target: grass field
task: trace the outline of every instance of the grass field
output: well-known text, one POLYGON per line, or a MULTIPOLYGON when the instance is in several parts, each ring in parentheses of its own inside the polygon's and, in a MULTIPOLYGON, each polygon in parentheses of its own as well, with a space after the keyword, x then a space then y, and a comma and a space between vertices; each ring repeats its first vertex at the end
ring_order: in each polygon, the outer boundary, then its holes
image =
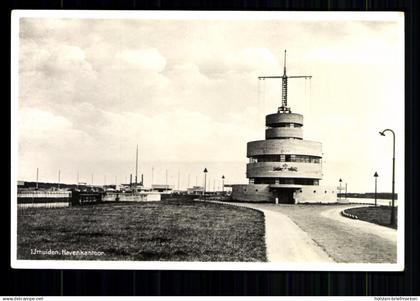
POLYGON ((17 259, 114 260, 161 261, 266 261, 264 214, 259 211, 231 206, 183 200, 142 203, 111 203, 78 207, 58 208, 35 208, 18 210, 17 259), (101 253, 95 255, 77 254, 65 256, 61 250, 74 251, 95 251, 101 253), (51 254, 45 254, 49 249, 51 254))
POLYGON ((395 229, 397 229, 398 213, 398 207, 395 208, 395 224, 390 226, 391 207, 387 206, 376 206, 378 207, 371 206, 368 207, 352 208, 345 210, 345 212, 350 214, 355 215, 361 220, 381 225, 395 229))

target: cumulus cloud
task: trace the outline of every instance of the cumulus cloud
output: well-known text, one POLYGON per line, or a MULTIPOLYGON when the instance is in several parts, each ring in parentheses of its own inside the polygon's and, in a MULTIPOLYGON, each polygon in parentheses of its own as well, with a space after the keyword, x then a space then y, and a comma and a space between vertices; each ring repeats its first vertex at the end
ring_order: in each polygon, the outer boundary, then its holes
POLYGON ((86 159, 86 156, 90 157, 90 152, 85 152, 86 148, 90 147, 94 144, 91 138, 84 132, 73 128, 72 122, 63 116, 57 115, 50 112, 34 108, 24 108, 19 110, 18 121, 19 147, 19 166, 28 168, 30 166, 39 165, 49 166, 52 172, 52 166, 62 164, 62 166, 75 161, 73 161, 75 157, 86 159))
POLYGON ((51 50, 52 51, 47 59, 44 66, 40 65, 40 68, 44 67, 46 72, 51 74, 51 76, 56 76, 65 75, 70 73, 73 76, 84 76, 89 75, 92 70, 90 63, 85 60, 85 54, 83 50, 78 47, 69 45, 61 45, 51 50))
POLYGON ((166 60, 160 53, 157 49, 140 49, 134 50, 130 49, 126 49, 121 51, 116 54, 116 58, 121 61, 125 64, 124 69, 138 69, 143 71, 158 72, 163 71, 166 65, 166 60))

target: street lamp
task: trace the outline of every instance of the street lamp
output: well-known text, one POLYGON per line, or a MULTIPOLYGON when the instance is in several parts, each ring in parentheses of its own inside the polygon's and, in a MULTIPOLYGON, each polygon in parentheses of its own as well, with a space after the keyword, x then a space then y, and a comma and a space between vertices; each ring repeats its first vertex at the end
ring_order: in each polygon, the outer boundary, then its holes
POLYGON ((341 196, 342 189, 341 184, 342 184, 342 180, 340 177, 339 182, 339 187, 340 195, 339 200, 341 201, 342 194, 341 196))
POLYGON ((377 205, 377 181, 378 175, 376 171, 374 175, 375 181, 375 208, 377 205))
POLYGON ((224 181, 225 177, 226 176, 222 175, 222 194, 224 194, 224 181))
POLYGON ((205 168, 203 172, 204 172, 204 183, 203 196, 205 200, 206 186, 206 181, 207 183, 206 178, 207 172, 208 172, 206 168, 205 168))
POLYGON ((394 196, 395 188, 395 134, 393 130, 389 129, 386 129, 381 132, 378 133, 382 136, 385 136, 385 132, 389 131, 390 132, 393 134, 393 149, 392 168, 392 198, 391 217, 390 224, 393 225, 395 224, 395 210, 394 206, 395 202, 395 194, 394 196))

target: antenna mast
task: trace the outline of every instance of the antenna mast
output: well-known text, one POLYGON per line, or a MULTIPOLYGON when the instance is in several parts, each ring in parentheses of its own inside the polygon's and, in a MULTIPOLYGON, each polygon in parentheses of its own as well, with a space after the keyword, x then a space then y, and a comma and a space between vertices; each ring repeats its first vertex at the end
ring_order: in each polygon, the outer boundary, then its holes
POLYGON ((287 108, 287 80, 286 63, 286 49, 284 52, 284 71, 282 79, 282 108, 290 110, 291 109, 287 108))
POLYGON ((137 143, 136 152, 136 163, 135 178, 135 183, 137 186, 138 174, 138 145, 137 143))
POLYGON ((272 79, 282 78, 282 100, 281 107, 278 108, 278 112, 281 113, 291 113, 291 111, 289 107, 287 107, 287 94, 288 78, 301 78, 310 79, 313 77, 308 75, 302 76, 287 76, 286 65, 286 49, 284 52, 284 71, 282 76, 262 76, 258 77, 259 80, 272 79))

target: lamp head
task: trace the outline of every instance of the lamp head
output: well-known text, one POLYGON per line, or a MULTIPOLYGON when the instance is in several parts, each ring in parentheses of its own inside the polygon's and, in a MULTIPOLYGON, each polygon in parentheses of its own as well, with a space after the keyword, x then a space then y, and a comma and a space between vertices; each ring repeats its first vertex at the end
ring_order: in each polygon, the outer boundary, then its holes
POLYGON ((374 177, 378 177, 378 173, 376 172, 375 171, 374 177))
POLYGON ((222 175, 222 179, 225 179, 225 177, 226 176, 222 175))
POLYGON ((339 180, 340 184, 342 181, 341 177, 339 180))
POLYGON ((206 173, 208 172, 206 167, 203 172, 206 173))
POLYGON ((384 131, 378 133, 382 136, 386 136, 385 135, 384 131))

